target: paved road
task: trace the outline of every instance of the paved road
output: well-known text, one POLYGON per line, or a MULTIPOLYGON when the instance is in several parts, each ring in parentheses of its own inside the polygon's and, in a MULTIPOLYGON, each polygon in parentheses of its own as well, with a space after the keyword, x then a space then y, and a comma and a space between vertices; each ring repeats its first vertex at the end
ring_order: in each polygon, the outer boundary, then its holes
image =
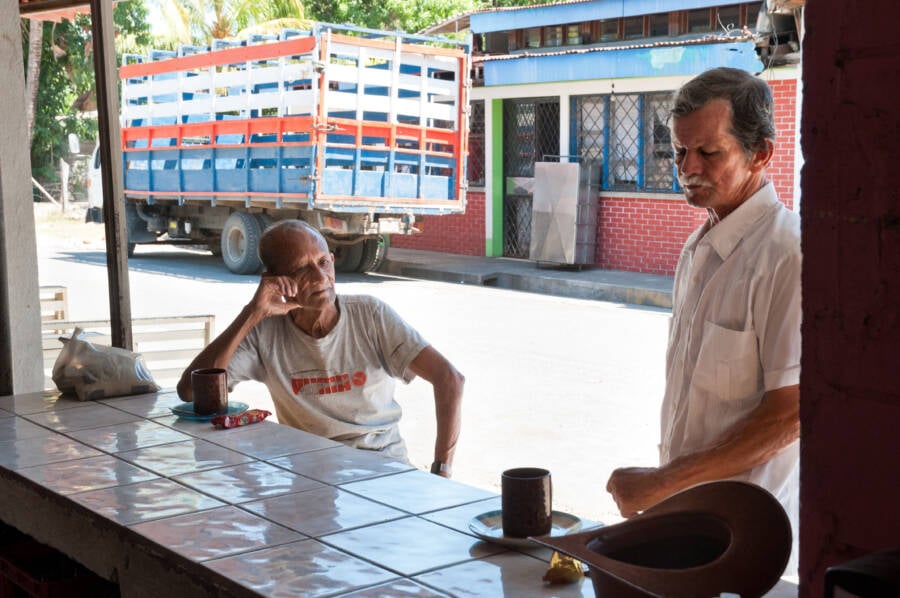
MULTIPOLYGON (((390 303, 467 376, 463 430, 455 465, 455 479, 499 492, 499 472, 513 466, 543 466, 553 471, 554 508, 608 523, 619 519, 604 485, 610 471, 620 465, 655 464, 668 311, 595 301, 553 297, 515 291, 374 275, 339 276, 338 292, 374 294, 390 303)), ((175 249, 139 247, 129 273, 134 317, 213 313, 220 331, 254 292, 255 278, 231 274, 210 254, 175 249)), ((40 237, 39 242, 39 283, 68 286, 72 319, 108 318, 104 246, 97 242, 40 237)), ((398 398, 404 409, 402 428, 414 464, 424 469, 431 460, 433 437, 433 402, 428 383, 417 381, 400 388, 398 398)), ((261 408, 270 404, 264 387, 244 384, 236 392, 239 398, 261 408)))

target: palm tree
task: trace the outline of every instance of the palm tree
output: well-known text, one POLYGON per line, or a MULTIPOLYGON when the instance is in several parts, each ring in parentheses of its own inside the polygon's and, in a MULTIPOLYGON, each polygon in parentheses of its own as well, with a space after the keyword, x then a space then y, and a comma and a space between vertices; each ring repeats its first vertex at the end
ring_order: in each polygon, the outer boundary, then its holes
POLYGON ((221 39, 237 37, 248 32, 271 32, 274 27, 283 28, 305 28, 309 24, 304 18, 303 3, 299 0, 275 0, 264 2, 256 0, 158 0, 161 14, 165 25, 166 34, 157 39, 157 43, 164 46, 174 47, 180 44, 208 45, 212 39, 221 39))

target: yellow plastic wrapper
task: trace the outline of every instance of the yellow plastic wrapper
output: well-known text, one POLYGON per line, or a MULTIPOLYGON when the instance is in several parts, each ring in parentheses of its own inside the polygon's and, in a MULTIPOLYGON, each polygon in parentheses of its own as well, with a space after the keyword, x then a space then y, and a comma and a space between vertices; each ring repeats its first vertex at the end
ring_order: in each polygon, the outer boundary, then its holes
POLYGON ((581 562, 567 555, 554 551, 551 558, 549 566, 542 579, 546 582, 553 584, 575 583, 584 577, 583 566, 581 562))

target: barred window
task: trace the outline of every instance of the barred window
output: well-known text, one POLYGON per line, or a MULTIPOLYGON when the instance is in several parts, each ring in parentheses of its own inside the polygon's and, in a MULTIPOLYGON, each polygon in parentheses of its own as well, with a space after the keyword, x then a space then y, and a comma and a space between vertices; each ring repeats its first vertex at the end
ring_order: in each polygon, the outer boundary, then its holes
POLYGON ((668 92, 641 94, 616 94, 573 97, 572 113, 575 120, 572 153, 580 156, 583 161, 598 165, 602 174, 602 189, 612 191, 674 192, 679 190, 675 173, 668 123, 668 114, 671 100, 668 92))
POLYGON ((469 135, 469 151, 467 165, 467 178, 470 186, 484 186, 485 180, 485 104, 483 100, 470 102, 469 135))

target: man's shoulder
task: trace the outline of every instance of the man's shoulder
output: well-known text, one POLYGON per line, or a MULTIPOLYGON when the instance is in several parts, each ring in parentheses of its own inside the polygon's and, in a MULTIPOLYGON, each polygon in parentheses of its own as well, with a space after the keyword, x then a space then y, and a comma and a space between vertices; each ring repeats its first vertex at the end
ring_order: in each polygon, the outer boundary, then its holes
POLYGON ((340 304, 343 308, 352 309, 376 309, 386 305, 383 301, 371 295, 357 294, 340 294, 338 297, 340 304))

